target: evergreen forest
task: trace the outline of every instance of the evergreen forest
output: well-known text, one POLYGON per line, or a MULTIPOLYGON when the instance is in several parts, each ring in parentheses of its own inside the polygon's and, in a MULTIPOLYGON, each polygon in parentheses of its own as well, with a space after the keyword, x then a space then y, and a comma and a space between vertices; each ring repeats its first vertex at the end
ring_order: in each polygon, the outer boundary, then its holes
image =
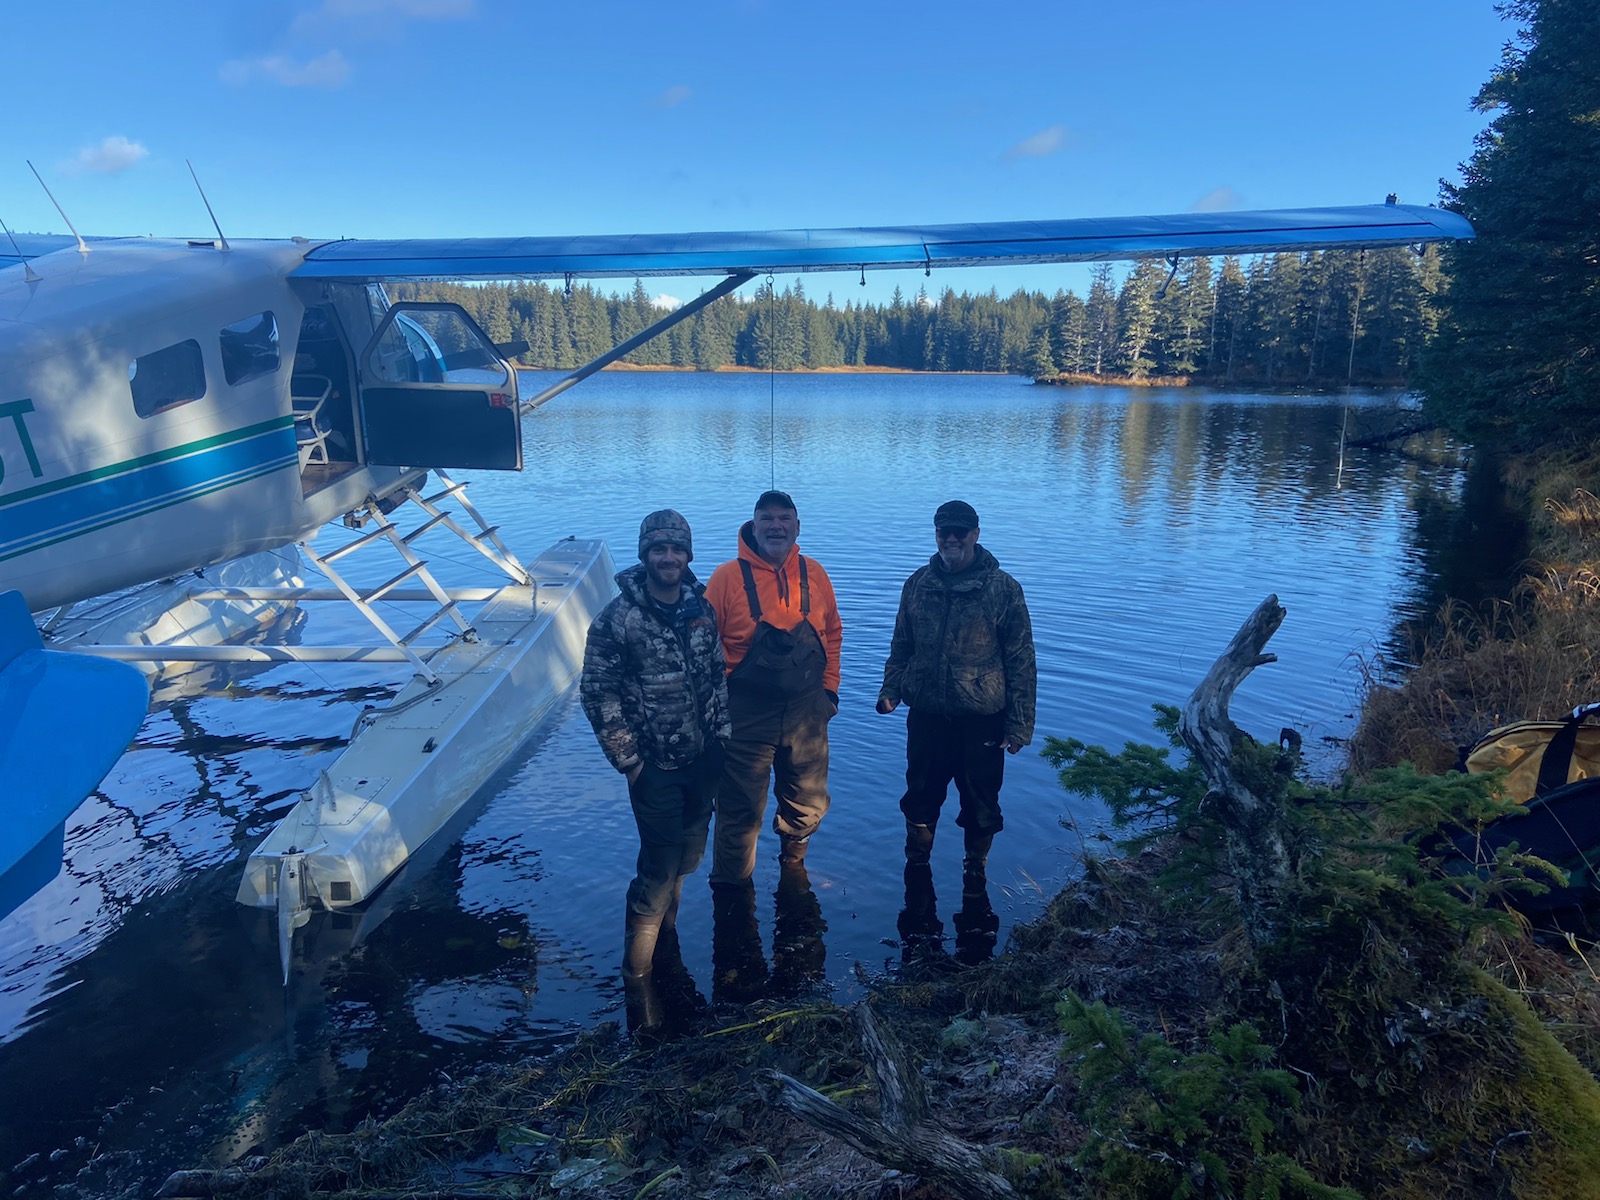
MULTIPOLYGON (((710 370, 734 367, 786 370, 861 367, 912 370, 1085 376, 1282 388, 1404 384, 1433 328, 1431 299, 1440 286, 1440 258, 1432 246, 1420 254, 1406 248, 1236 257, 1184 259, 1174 275, 1163 261, 1138 262, 1119 280, 1110 263, 1095 266, 1086 295, 1019 291, 1008 298, 922 289, 909 300, 897 289, 888 305, 813 300, 802 276, 780 288, 760 283, 748 298, 724 297, 624 358, 634 365, 710 370)), ((607 294, 588 286, 568 290, 542 283, 393 285, 392 298, 455 301, 472 313, 496 343, 527 342, 521 365, 552 369, 578 368, 666 315, 638 279, 629 295, 607 294)))

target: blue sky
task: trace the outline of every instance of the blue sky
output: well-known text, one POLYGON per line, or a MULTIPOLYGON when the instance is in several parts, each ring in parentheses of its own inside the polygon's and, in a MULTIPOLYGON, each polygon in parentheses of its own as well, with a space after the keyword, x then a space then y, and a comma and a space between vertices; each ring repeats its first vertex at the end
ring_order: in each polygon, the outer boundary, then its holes
MULTIPOLYGON (((1266 208, 1437 199, 1439 178, 1455 178, 1485 120, 1469 104, 1515 30, 1484 0, 1344 0, 1340 3, 1164 0, 875 3, 871 0, 708 0, 675 5, 617 0, 291 0, 14 5, 6 20, 12 117, 0 125, 0 219, 15 230, 65 231, 24 163, 32 159, 82 233, 179 235, 210 232, 183 160, 192 160, 228 236, 399 237, 786 228, 1185 212, 1198 208, 1266 208)), ((1082 289, 1082 267, 936 272, 929 289, 1082 289)), ((806 277, 812 296, 882 300, 896 284, 914 294, 921 272, 874 274, 864 290, 848 275, 806 277)), ((651 289, 687 298, 704 284, 670 281, 651 289)))

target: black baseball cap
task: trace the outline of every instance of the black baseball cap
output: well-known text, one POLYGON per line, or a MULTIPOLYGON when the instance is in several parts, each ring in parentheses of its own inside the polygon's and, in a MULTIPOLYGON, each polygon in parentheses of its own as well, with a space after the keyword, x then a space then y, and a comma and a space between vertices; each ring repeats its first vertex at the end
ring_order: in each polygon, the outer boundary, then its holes
POLYGON ((933 523, 936 527, 947 526, 957 526, 970 529, 979 527, 978 514, 970 504, 960 500, 950 500, 939 506, 934 515, 933 523))
POLYGON ((764 508, 786 508, 797 513, 797 508, 788 492, 773 489, 763 492, 758 498, 754 506, 754 511, 758 512, 764 508))

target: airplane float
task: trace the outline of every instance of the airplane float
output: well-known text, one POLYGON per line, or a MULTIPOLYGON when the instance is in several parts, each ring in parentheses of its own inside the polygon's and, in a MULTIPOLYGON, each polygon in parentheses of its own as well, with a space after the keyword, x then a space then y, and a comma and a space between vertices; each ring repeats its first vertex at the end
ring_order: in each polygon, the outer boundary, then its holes
POLYGON ((602 541, 563 540, 524 565, 446 471, 522 469, 521 416, 756 275, 1164 258, 1175 274, 1181 257, 1412 245, 1472 237, 1467 220, 1437 208, 1397 205, 1145 217, 772 232, 375 241, 184 239, 28 235, 0 240, 0 800, 0 917, 59 871, 65 821, 121 755, 147 712, 146 674, 193 663, 387 661, 409 664, 412 678, 386 706, 365 710, 347 746, 249 857, 237 900, 275 912, 286 982, 295 931, 316 910, 360 906, 514 753, 578 675, 587 625, 613 593, 611 556, 602 541), (595 279, 693 275, 719 277, 704 294, 533 398, 520 398, 512 346, 495 345, 458 305, 390 302, 382 284, 396 280, 595 279), (287 606, 329 599, 352 604, 378 634, 369 644, 340 647, 263 643, 258 632, 287 606), (428 533, 458 537, 505 576, 500 587, 446 587, 414 544, 428 533), (355 552, 392 555, 394 572, 352 572, 341 560, 355 552), (312 539, 327 524, 340 521, 358 535, 319 553, 312 539), (402 633, 383 614, 418 605, 417 625, 402 633), (328 582, 310 586, 300 574, 307 562, 328 582))

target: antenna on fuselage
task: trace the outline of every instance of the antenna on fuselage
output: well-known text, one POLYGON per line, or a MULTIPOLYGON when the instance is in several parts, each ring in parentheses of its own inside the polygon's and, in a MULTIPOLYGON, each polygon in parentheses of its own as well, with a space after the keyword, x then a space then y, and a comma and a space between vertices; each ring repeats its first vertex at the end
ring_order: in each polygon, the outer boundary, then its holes
POLYGON ((212 209, 190 161, 186 159, 186 164, 189 168, 206 208, 218 233, 218 249, 227 252, 230 248, 212 209))
POLYGON ((85 255, 89 253, 90 248, 75 228, 39 174, 37 170, 29 160, 25 160, 38 181, 76 239, 79 252, 85 255))
POLYGON ((25 280, 29 283, 41 282, 42 278, 32 268, 30 263, 24 258, 13 234, 3 221, 0 221, 0 229, 3 229, 11 243, 19 259, 25 267, 25 280))

